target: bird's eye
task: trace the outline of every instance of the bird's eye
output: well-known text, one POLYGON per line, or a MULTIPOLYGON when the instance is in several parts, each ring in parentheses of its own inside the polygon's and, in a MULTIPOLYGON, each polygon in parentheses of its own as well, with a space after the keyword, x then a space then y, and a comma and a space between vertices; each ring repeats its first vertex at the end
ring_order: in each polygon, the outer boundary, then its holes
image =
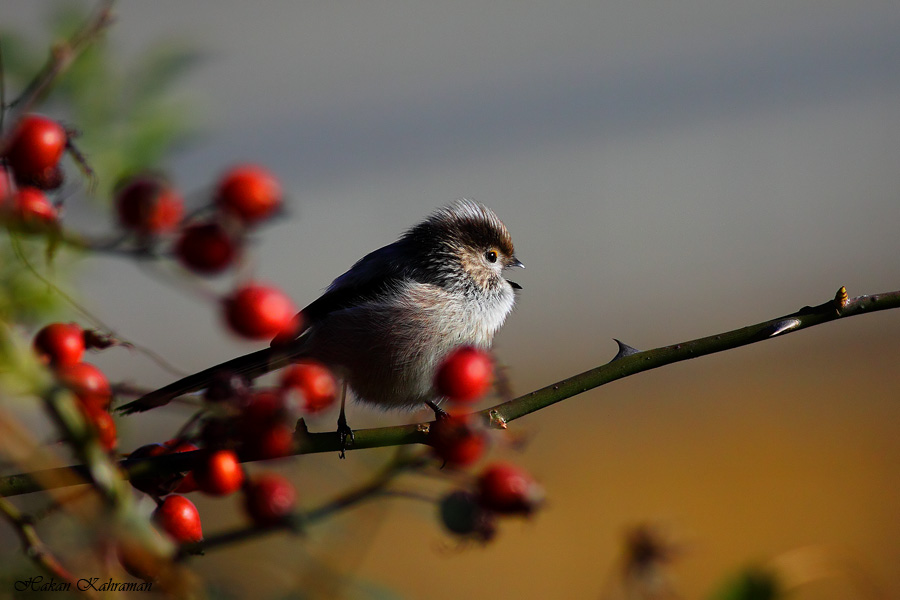
POLYGON ((489 250, 484 255, 487 261, 491 263, 495 263, 497 260, 497 253, 493 250, 489 250))

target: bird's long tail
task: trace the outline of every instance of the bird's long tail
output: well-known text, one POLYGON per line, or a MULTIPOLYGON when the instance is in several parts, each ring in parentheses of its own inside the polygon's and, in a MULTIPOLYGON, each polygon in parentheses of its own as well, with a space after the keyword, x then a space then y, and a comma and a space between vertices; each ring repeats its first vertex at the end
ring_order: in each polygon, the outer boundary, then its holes
POLYGON ((295 346, 291 348, 285 347, 270 347, 225 362, 188 376, 149 393, 116 409, 122 414, 131 414, 145 411, 167 404, 176 397, 205 389, 218 374, 227 373, 254 379, 269 372, 285 367, 302 355, 302 350, 295 346))

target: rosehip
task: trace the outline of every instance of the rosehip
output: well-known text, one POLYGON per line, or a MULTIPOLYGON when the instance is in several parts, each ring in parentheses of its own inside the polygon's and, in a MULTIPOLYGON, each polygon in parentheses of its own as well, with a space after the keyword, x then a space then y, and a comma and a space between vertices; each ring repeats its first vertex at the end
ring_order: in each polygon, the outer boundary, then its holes
POLYGON ((232 330, 239 335, 251 339, 260 339, 271 338, 289 325, 296 310, 290 298, 276 288, 257 284, 247 284, 237 290, 223 302, 225 320, 232 330))
POLYGON ((255 477, 248 486, 245 492, 245 508, 248 514, 255 523, 263 526, 276 524, 284 520, 293 511, 296 501, 296 493, 292 484, 286 478, 274 473, 265 473, 255 477))
MULTIPOLYGON (((183 476, 173 491, 183 494, 192 492, 198 489, 192 470, 187 472, 176 475, 175 480, 178 481, 178 476, 183 476)), ((191 452, 199 449, 196 445, 188 441, 184 440, 173 439, 163 443, 167 453, 172 453, 191 452)))
POLYGON ((486 542, 493 538, 496 532, 496 523, 494 514, 484 508, 479 504, 476 496, 468 491, 458 490, 443 497, 439 506, 441 521, 450 532, 459 535, 472 537, 482 542, 486 542))
MULTIPOLYGON (((171 569, 172 557, 156 555, 150 551, 141 543, 130 540, 119 542, 116 548, 116 552, 119 562, 127 573, 136 578, 146 582, 153 582, 159 579, 166 571, 171 569)), ((161 535, 154 530, 154 535, 161 535)))
POLYGON ((45 172, 54 169, 60 160, 65 150, 68 137, 64 128, 54 121, 43 116, 31 114, 25 116, 17 126, 7 151, 6 158, 15 175, 17 180, 27 182, 44 176, 45 172))
POLYGON ((194 272, 202 274, 215 274, 221 272, 233 263, 237 254, 237 244, 221 225, 214 222, 191 225, 183 230, 175 248, 175 253, 180 263, 186 268, 194 272))
MULTIPOLYGON (((165 474, 130 478, 131 484, 137 489, 155 496, 160 496, 173 492, 188 493, 197 489, 191 472, 184 473, 178 472, 165 474)), ((196 445, 187 441, 170 440, 162 444, 153 443, 138 448, 129 455, 129 460, 133 459, 146 458, 174 453, 194 451, 198 449, 196 445)))
POLYGON ((45 225, 56 222, 58 215, 56 208, 52 205, 46 195, 39 189, 32 187, 20 187, 14 195, 14 215, 26 225, 45 225))
POLYGON ((8 198, 11 198, 13 194, 13 187, 10 173, 4 166, 0 165, 0 208, 5 208, 6 203, 8 198))
POLYGON ((212 379, 204 394, 204 399, 210 402, 238 402, 247 396, 250 390, 250 380, 243 376, 225 371, 219 371, 212 379))
POLYGON ((432 424, 429 436, 429 442, 437 456, 452 466, 468 466, 478 460, 484 452, 487 444, 486 432, 472 425, 468 416, 450 416, 437 420, 432 424))
POLYGON ((46 363, 55 366, 67 366, 77 364, 81 359, 85 349, 83 330, 76 323, 52 323, 41 329, 34 338, 33 346, 40 359, 46 363))
POLYGON ((332 404, 336 398, 337 392, 337 384, 333 375, 329 369, 320 363, 312 361, 306 361, 289 366, 283 373, 281 379, 281 387, 286 390, 299 392, 303 399, 303 409, 311 413, 319 412, 332 404))
POLYGON ((57 372, 58 379, 70 389, 86 408, 93 409, 108 410, 112 394, 109 383, 105 375, 96 367, 88 363, 81 362, 71 365, 61 366, 57 372))
MULTIPOLYGON (((133 477, 129 480, 133 487, 139 490, 152 495, 164 495, 170 491, 168 484, 169 477, 162 475, 154 476, 133 477)), ((167 451, 163 445, 156 443, 152 443, 140 447, 136 449, 128 455, 129 460, 134 459, 147 458, 164 454, 167 451)))
POLYGON ((507 463, 496 463, 489 466, 483 471, 478 480, 478 487, 479 501, 484 507, 499 513, 512 514, 531 514, 543 500, 543 490, 526 471, 514 465, 507 463))
POLYGON ((210 495, 219 496, 228 495, 239 489, 244 481, 244 474, 236 454, 231 450, 217 450, 209 454, 193 471, 195 480, 200 491, 210 495))
POLYGON ((282 192, 280 183, 273 174, 261 167, 253 165, 239 165, 226 172, 219 183, 215 201, 221 210, 236 217, 246 225, 251 225, 272 215, 282 203, 282 192))
POLYGON ((145 235, 156 235, 171 231, 180 222, 183 211, 183 201, 176 191, 167 183, 160 178, 144 175, 130 180, 116 193, 116 204, 120 222, 124 227, 145 235))
POLYGON ((153 513, 153 520, 178 543, 189 543, 201 541, 203 537, 200 517, 197 509, 193 502, 184 496, 176 495, 171 495, 166 497, 153 513))
POLYGON ((281 458, 292 454, 294 447, 294 438, 292 428, 283 422, 275 422, 262 429, 251 434, 245 435, 242 452, 248 459, 257 460, 264 460, 281 458))
POLYGON ((485 352, 476 348, 465 346, 452 351, 442 362, 438 369, 435 379, 435 387, 438 393, 452 401, 459 402, 470 402, 479 398, 487 391, 491 384, 493 367, 490 356, 485 352))
POLYGON ((104 449, 111 452, 116 448, 118 442, 116 425, 110 413, 105 410, 94 408, 85 408, 84 413, 88 421, 94 427, 98 441, 104 449))
POLYGON ((242 408, 239 426, 243 431, 256 431, 266 428, 273 423, 283 421, 287 414, 284 398, 280 391, 266 390, 261 390, 253 393, 242 408))

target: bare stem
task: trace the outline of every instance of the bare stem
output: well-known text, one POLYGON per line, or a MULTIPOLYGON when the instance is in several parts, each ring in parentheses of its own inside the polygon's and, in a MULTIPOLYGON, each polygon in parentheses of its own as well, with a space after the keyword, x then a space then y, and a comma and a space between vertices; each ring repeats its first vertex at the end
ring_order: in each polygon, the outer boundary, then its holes
MULTIPOLYGON (((8 500, 0 496, 0 515, 13 527, 21 542, 25 555, 46 572, 52 576, 70 584, 70 589, 78 590, 77 580, 46 547, 38 535, 32 519, 23 513, 8 500)), ((92 593, 86 590, 84 594, 88 597, 97 597, 92 593)))
MULTIPOLYGON (((113 7, 116 0, 103 0, 89 20, 67 40, 57 43, 52 47, 47 61, 21 94, 9 104, 21 114, 26 113, 45 96, 54 82, 90 44, 94 42, 113 22, 113 7)), ((11 138, 8 136, 0 142, 0 154, 4 153, 11 138)))

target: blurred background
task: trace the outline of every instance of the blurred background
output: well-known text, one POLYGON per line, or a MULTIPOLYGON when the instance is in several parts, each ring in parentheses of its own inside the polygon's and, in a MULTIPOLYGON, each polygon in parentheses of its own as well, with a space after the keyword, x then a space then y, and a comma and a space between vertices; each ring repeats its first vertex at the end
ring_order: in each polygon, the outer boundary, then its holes
MULTIPOLYGON (((181 116, 199 135, 163 163, 178 185, 201 196, 224 169, 240 161, 260 162, 279 174, 290 194, 289 217, 262 231, 245 273, 279 284, 302 307, 363 254, 392 240, 435 208, 461 196, 492 206, 508 226, 526 270, 514 274, 524 290, 495 347, 519 394, 607 362, 615 353, 614 336, 642 350, 725 331, 824 302, 843 284, 852 296, 899 288, 898 229, 900 210, 900 3, 873 0, 546 2, 510 0, 425 3, 394 0, 194 3, 122 1, 109 41, 118 59, 131 60, 158 43, 194 47, 202 57, 173 91, 186 107, 181 116)), ((686 598, 704 597, 734 570, 811 546, 826 557, 800 574, 833 573, 797 590, 797 599, 898 597, 900 549, 900 314, 889 310, 635 376, 555 405, 511 425, 522 447, 497 447, 492 454, 526 466, 547 488, 547 507, 531 520, 504 522, 497 540, 484 547, 459 547, 442 532, 433 507, 400 499, 359 507, 300 538, 278 535, 214 553, 192 564, 227 598, 303 591, 313 597, 432 598, 597 598, 608 591, 628 528, 652 522, 681 549, 669 567, 673 586, 686 598)), ((90 258, 79 267, 77 286, 82 302, 118 331, 190 372, 255 348, 226 334, 213 305, 147 274, 146 269, 114 258, 90 258)), ((387 457, 381 450, 295 458, 280 465, 310 502, 362 477, 387 457)), ((123 450, 170 436, 189 413, 181 407, 119 420, 123 450)), ((150 386, 167 383, 172 377, 139 354, 116 349, 91 359, 114 379, 150 386)), ((47 46, 52 40, 43 23, 53 3, 3 0, 0 24, 47 46)), ((240 520, 232 501, 198 498, 207 531, 240 520)), ((408 422, 425 415, 385 414, 354 406, 348 416, 353 427, 408 422)), ((100 206, 68 215, 87 230, 112 227, 108 211, 100 206)), ((330 430, 334 414, 312 424, 330 430)))

